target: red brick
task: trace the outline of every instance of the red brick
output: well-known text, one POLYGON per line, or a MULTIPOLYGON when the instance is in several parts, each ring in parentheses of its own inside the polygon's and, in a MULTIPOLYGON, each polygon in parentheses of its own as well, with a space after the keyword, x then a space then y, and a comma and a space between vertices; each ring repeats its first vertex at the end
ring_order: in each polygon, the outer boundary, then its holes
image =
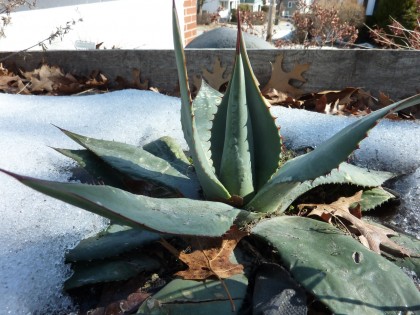
POLYGON ((193 8, 185 8, 187 9, 183 11, 185 12, 186 11, 185 15, 191 15, 196 14, 196 8, 192 7, 193 8))
POLYGON ((189 23, 194 21, 194 19, 195 21, 194 16, 190 15, 191 16, 185 16, 184 19, 184 23, 189 23))
POLYGON ((185 24, 185 26, 187 30, 196 29, 197 27, 197 25, 195 21, 194 22, 188 23, 185 24))
POLYGON ((191 40, 195 38, 197 33, 196 14, 197 7, 196 6, 196 0, 184 0, 184 38, 185 44, 188 44, 191 40))
POLYGON ((185 39, 187 39, 191 37, 194 37, 196 34, 196 30, 192 31, 191 29, 190 31, 188 31, 184 33, 185 39))

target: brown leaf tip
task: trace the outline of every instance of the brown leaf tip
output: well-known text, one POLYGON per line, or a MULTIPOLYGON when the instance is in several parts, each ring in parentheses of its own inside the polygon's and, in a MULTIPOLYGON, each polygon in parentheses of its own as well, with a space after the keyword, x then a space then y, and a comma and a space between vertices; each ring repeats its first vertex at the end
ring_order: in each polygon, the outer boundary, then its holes
POLYGON ((242 40, 241 20, 240 11, 241 10, 238 10, 237 13, 237 35, 236 50, 236 54, 239 55, 240 53, 240 48, 242 40))

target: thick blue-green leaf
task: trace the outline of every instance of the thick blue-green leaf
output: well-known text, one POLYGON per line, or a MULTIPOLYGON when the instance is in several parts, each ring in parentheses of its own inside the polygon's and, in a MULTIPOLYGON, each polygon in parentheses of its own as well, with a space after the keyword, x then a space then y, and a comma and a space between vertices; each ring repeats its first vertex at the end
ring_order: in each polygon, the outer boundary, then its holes
MULTIPOLYGON (((210 147, 211 143, 210 140, 213 127, 213 120, 216 113, 220 104, 223 95, 218 91, 212 88, 206 81, 202 80, 202 83, 197 95, 193 101, 193 107, 195 122, 196 120, 197 131, 203 150, 213 167, 213 158, 211 155, 210 147)), ((211 169, 215 172, 214 168, 211 169)))
POLYGON ((185 175, 181 173, 168 162, 138 147, 123 143, 112 141, 101 140, 87 137, 80 135, 61 129, 67 136, 87 149, 118 171, 133 180, 143 180, 150 181, 155 184, 164 186, 178 192, 183 196, 196 199, 199 197, 200 186, 198 182, 190 179, 185 175))
POLYGON ((191 175, 193 175, 192 166, 184 152, 181 147, 174 138, 168 136, 164 136, 145 145, 143 147, 144 150, 166 161, 172 166, 180 172, 185 175, 191 178, 191 175))
POLYGON ((107 164, 93 153, 88 150, 73 150, 67 149, 53 148, 58 152, 74 160, 91 176, 94 183, 99 183, 123 189, 129 189, 123 179, 124 176, 120 173, 107 164))
POLYGON ((374 127, 381 118, 392 112, 401 110, 415 105, 420 103, 420 94, 395 103, 376 111, 364 117, 357 120, 353 123, 343 129, 328 140, 320 145, 314 150, 304 155, 295 158, 285 163, 276 173, 270 181, 275 183, 286 182, 302 182, 306 180, 313 180, 328 173, 335 168, 341 163, 346 160, 351 153, 358 148, 358 144, 366 137, 369 130, 374 127))
POLYGON ((3 172, 13 177, 22 183, 40 192, 102 216, 109 218, 113 222, 131 226, 135 228, 143 228, 162 233, 182 235, 219 236, 225 233, 231 227, 238 215, 244 211, 222 203, 187 199, 182 198, 160 199, 137 195, 109 186, 96 186, 81 184, 55 182, 36 179, 16 174, 0 169, 3 172))
POLYGON ((138 314, 161 314, 198 315, 221 314, 240 314, 240 310, 246 295, 248 280, 244 275, 236 275, 223 280, 232 298, 236 310, 232 312, 232 306, 225 289, 219 280, 212 280, 198 281, 178 279, 173 280, 157 293, 142 304, 137 313, 138 314))
POLYGON ((127 226, 123 226, 114 224, 110 226, 104 231, 101 232, 97 235, 84 239, 66 254, 66 262, 89 261, 97 259, 103 259, 109 257, 116 256, 128 251, 132 250, 161 239, 163 235, 139 228, 134 228, 127 226))
POLYGON ((260 222, 253 228, 252 233, 257 235, 273 246, 276 250, 283 264, 297 281, 302 284, 304 288, 329 307, 335 314, 400 314, 405 311, 420 312, 420 293, 410 278, 398 267, 384 258, 371 251, 341 231, 326 223, 306 218, 283 216, 260 222))
POLYGON ((64 289, 68 290, 87 285, 106 282, 119 281, 126 280, 137 275, 138 274, 143 271, 149 271, 158 269, 160 265, 159 261, 143 254, 137 254, 136 257, 128 258, 121 258, 113 260, 108 260, 88 262, 79 262, 72 265, 74 273, 64 284, 64 289))
POLYGON ((250 114, 247 105, 244 71, 242 64, 242 56, 237 54, 235 65, 230 83, 230 88, 224 98, 224 102, 227 102, 226 111, 225 132, 222 155, 221 157, 219 178, 231 194, 235 195, 248 200, 254 195, 254 177, 255 173, 252 166, 254 163, 254 142, 250 114))
POLYGON ((189 147, 193 160, 195 169, 199 180, 203 189, 204 193, 208 199, 217 200, 227 200, 231 198, 231 194, 226 189, 217 177, 214 171, 212 162, 208 157, 208 153, 200 140, 200 136, 198 132, 199 127, 197 125, 188 83, 188 78, 187 74, 185 56, 181 37, 176 9, 174 4, 173 9, 173 31, 174 47, 178 73, 182 105, 181 110, 181 123, 185 139, 189 147))
POLYGON ((281 151, 281 140, 279 132, 269 111, 269 106, 258 88, 258 82, 253 73, 247 54, 241 31, 240 25, 238 25, 238 33, 236 57, 233 74, 226 92, 214 118, 211 141, 212 155, 216 172, 222 180, 225 185, 229 185, 228 189, 231 193, 230 187, 245 186, 245 192, 240 195, 244 198, 251 189, 257 191, 262 187, 278 168, 281 151), (253 176, 252 186, 249 182, 248 176, 253 176), (251 162, 251 170, 248 169, 251 162), (237 173, 233 176, 229 173, 237 173))
POLYGON ((396 198, 393 194, 386 190, 381 187, 377 187, 363 191, 362 198, 361 202, 360 203, 362 212, 363 211, 368 211, 372 210, 390 200, 396 198))
POLYGON ((268 182, 258 193, 255 197, 246 207, 249 210, 260 212, 284 212, 290 204, 300 196, 315 187, 327 184, 351 184, 363 187, 374 187, 382 185, 385 181, 396 175, 390 173, 365 169, 344 162, 336 169, 332 170, 330 174, 319 177, 312 181, 306 181, 302 183, 296 182, 277 182, 274 180, 268 182))

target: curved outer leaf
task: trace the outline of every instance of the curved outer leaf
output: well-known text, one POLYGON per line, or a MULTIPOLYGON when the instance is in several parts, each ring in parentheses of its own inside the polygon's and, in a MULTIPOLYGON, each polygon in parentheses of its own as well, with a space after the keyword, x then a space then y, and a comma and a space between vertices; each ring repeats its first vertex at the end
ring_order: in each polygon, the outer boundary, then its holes
POLYGON ((144 302, 139 309, 137 314, 192 314, 197 315, 220 314, 238 314, 246 295, 248 280, 242 273, 223 280, 229 291, 235 306, 236 311, 232 312, 232 307, 224 289, 219 280, 211 280, 199 281, 176 279, 172 281, 156 294, 144 302))
POLYGON ((393 173, 370 170, 362 168, 344 162, 336 169, 332 170, 330 174, 316 178, 314 181, 306 181, 302 183, 294 182, 277 183, 270 181, 261 191, 246 207, 249 210, 260 212, 284 212, 290 204, 300 196, 315 187, 327 184, 351 184, 363 187, 373 187, 382 185, 387 180, 395 176, 393 173))
POLYGON ((227 200, 231 198, 230 194, 219 180, 215 174, 212 163, 208 158, 208 154, 202 144, 198 133, 198 129, 189 89, 185 58, 182 42, 180 34, 177 14, 175 4, 173 4, 173 33, 174 45, 179 81, 181 96, 181 123, 185 139, 190 149, 197 175, 203 189, 204 193, 208 199, 217 200, 227 200))
POLYGON ((114 222, 138 228, 143 228, 157 232, 169 234, 205 236, 219 236, 225 233, 231 226, 238 215, 244 211, 222 203, 187 199, 182 198, 160 199, 137 195, 109 186, 97 186, 69 183, 64 183, 41 180, 19 175, 0 169, 3 172, 15 178, 25 185, 45 194, 110 219, 114 222))
POLYGON ((283 189, 285 185, 293 188, 293 183, 303 182, 307 180, 313 180, 328 173, 335 168, 342 162, 358 147, 358 143, 366 137, 367 133, 377 122, 381 118, 393 111, 401 110, 420 103, 420 95, 416 95, 376 111, 356 121, 343 129, 335 135, 312 151, 306 154, 290 160, 283 165, 257 194, 250 203, 254 209, 260 209, 257 211, 271 212, 278 208, 278 198, 271 198, 271 196, 276 195, 276 190, 283 189))
POLYGON ((96 259, 102 259, 118 255, 131 250, 145 245, 151 242, 160 240, 162 235, 145 230, 126 226, 116 225, 115 224, 110 226, 104 231, 101 232, 97 235, 84 239, 66 254, 66 262, 89 261, 96 259))
POLYGON ((316 221, 308 218, 283 216, 261 222, 255 226, 252 232, 271 244, 278 252, 283 264, 290 272, 294 278, 330 308, 332 312, 339 314, 397 314, 401 311, 420 311, 420 293, 412 281, 395 265, 384 258, 370 251, 358 242, 327 223, 316 221))
MULTIPOLYGON (((233 74, 227 90, 214 118, 211 141, 211 147, 216 173, 222 178, 222 182, 229 187, 245 187, 240 194, 244 198, 251 190, 259 190, 275 172, 279 165, 281 150, 281 140, 279 132, 269 111, 269 106, 262 95, 258 87, 258 83, 255 77, 250 64, 241 32, 241 28, 238 24, 238 34, 236 56, 233 74), (246 176, 253 176, 252 183, 246 176)), ((238 195, 238 188, 233 188, 238 195)))
POLYGON ((374 112, 356 121, 343 129, 328 140, 320 145, 314 150, 306 154, 286 162, 282 168, 274 175, 272 181, 298 181, 311 180, 328 173, 342 162, 346 160, 351 153, 358 148, 358 143, 367 136, 368 131, 376 125, 378 120, 392 112, 401 110, 415 105, 420 103, 420 94, 395 103, 374 112))
POLYGON ((121 258, 114 260, 87 262, 80 262, 73 264, 74 274, 64 283, 64 289, 68 290, 87 285, 98 283, 125 280, 131 278, 143 271, 149 271, 158 269, 160 266, 160 262, 144 254, 140 255, 138 253, 136 258, 121 258))
POLYGON ((67 136, 93 153, 105 162, 126 176, 134 180, 148 180, 156 184, 171 188, 186 197, 197 199, 199 195, 200 186, 198 182, 192 180, 185 175, 181 173, 166 161, 142 149, 132 145, 118 142, 95 139, 76 134, 66 130, 61 129, 67 136))
POLYGON ((362 198, 361 202, 360 203, 362 212, 363 211, 367 211, 372 210, 390 200, 394 198, 396 198, 396 196, 381 187, 376 187, 371 189, 363 191, 362 198))
POLYGON ((88 150, 73 150, 67 149, 55 148, 53 149, 65 156, 70 158, 77 162, 83 169, 93 177, 93 179, 103 184, 123 189, 129 190, 123 179, 123 175, 118 172, 98 157, 93 153, 88 150))
POLYGON ((192 175, 192 166, 187 157, 183 151, 181 147, 174 138, 168 136, 164 136, 147 144, 143 146, 143 150, 144 150, 166 161, 170 164, 176 169, 183 174, 191 178, 190 175, 192 175))

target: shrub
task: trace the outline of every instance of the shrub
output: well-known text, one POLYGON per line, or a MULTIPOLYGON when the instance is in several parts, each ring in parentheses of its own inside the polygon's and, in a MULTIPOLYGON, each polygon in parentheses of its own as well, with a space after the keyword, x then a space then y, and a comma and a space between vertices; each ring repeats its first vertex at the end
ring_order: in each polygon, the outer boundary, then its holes
POLYGON ((293 18, 296 30, 295 35, 294 42, 306 45, 314 45, 323 46, 327 44, 332 45, 338 41, 341 42, 354 43, 357 38, 358 31, 355 26, 346 21, 342 21, 339 16, 339 10, 334 7, 323 5, 318 0, 309 5, 301 0, 297 3, 298 10, 294 13, 293 18))
POLYGON ((392 33, 387 26, 392 24, 394 19, 402 24, 406 28, 412 30, 417 26, 417 20, 420 16, 418 10, 418 1, 414 0, 401 0, 397 1, 393 0, 379 0, 378 4, 373 17, 373 20, 379 28, 384 28, 388 33, 392 33))
POLYGON ((237 22, 237 9, 231 9, 231 17, 230 21, 233 22, 237 22))
POLYGON ((364 24, 366 16, 365 13, 365 9, 363 5, 359 4, 357 0, 348 0, 343 2, 337 7, 338 11, 338 16, 341 22, 347 23, 352 26, 360 27, 364 24))
POLYGON ((237 8, 238 10, 243 11, 251 11, 251 7, 247 4, 239 4, 237 8))
POLYGON ((269 11, 269 6, 268 5, 264 5, 261 7, 261 11, 265 12, 266 13, 270 12, 269 11))
MULTIPOLYGON (((394 10, 393 13, 401 16, 401 13, 404 8, 408 9, 407 12, 402 18, 398 19, 393 16, 388 16, 388 24, 382 27, 380 23, 376 24, 374 28, 366 27, 370 31, 370 35, 376 43, 386 48, 399 49, 411 49, 420 50, 420 0, 414 0, 409 3, 405 2, 402 7, 398 6, 398 10, 394 10), (416 17, 415 23, 408 23, 411 26, 407 26, 407 17, 412 20, 416 17)), ((392 10, 392 6, 394 3, 386 7, 386 3, 382 3, 381 10, 378 9, 377 16, 383 16, 385 21, 386 10, 392 10)))
POLYGON ((197 15, 197 24, 200 25, 209 25, 212 21, 212 16, 214 15, 207 12, 203 12, 201 15, 197 15))
MULTIPOLYGON (((267 21, 267 13, 262 11, 257 12, 245 11, 240 11, 241 13, 241 21, 244 26, 244 30, 246 31, 253 28, 254 25, 262 25, 266 23, 267 21)), ((231 13, 231 22, 237 22, 237 10, 232 8, 231 13)))
POLYGON ((406 28, 399 22, 395 20, 392 20, 392 24, 388 26, 388 33, 382 28, 375 28, 373 29, 369 28, 371 36, 375 42, 385 48, 398 49, 409 49, 420 50, 420 21, 418 21, 417 27, 412 30, 406 28))

